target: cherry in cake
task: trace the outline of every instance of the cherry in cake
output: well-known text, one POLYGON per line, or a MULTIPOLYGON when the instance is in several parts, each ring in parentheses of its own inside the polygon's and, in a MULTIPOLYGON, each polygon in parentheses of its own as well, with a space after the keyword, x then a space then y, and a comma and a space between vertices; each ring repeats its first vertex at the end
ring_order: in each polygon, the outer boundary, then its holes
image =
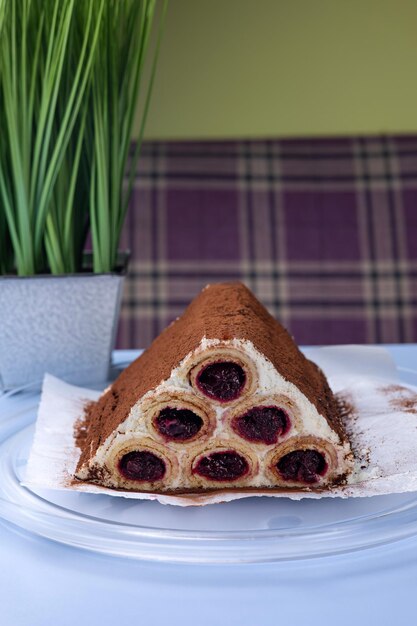
POLYGON ((137 481, 152 482, 162 480, 166 472, 166 466, 163 460, 153 453, 145 450, 141 451, 132 451, 122 456, 119 462, 119 470, 122 476, 129 480, 137 481))
POLYGON ((212 481, 233 481, 241 478, 247 474, 249 469, 249 464, 245 457, 234 450, 228 450, 213 452, 199 459, 193 471, 197 474, 212 481))
POLYGON ((195 437, 201 429, 203 425, 203 421, 201 417, 189 409, 180 409, 172 407, 165 407, 160 412, 155 421, 155 425, 159 432, 169 440, 184 441, 195 437))
POLYGON ((313 449, 308 449, 304 450, 293 450, 281 458, 277 464, 277 470, 284 480, 294 481, 302 483, 314 483, 318 481, 320 476, 324 474, 327 468, 327 464, 323 454, 313 449))
POLYGON ((161 333, 144 353, 126 369, 98 401, 87 406, 84 424, 87 434, 83 441, 75 478, 113 488, 162 493, 197 493, 219 489, 289 490, 298 489, 321 489, 343 482, 352 469, 352 454, 336 400, 322 371, 303 355, 282 325, 275 320, 247 288, 239 282, 209 285, 191 303, 182 316, 161 333))
POLYGON ((240 436, 251 442, 260 442, 266 444, 276 444, 281 436, 285 434, 290 427, 290 421, 286 413, 282 408, 275 406, 254 406, 242 414, 235 417, 232 422, 232 426, 235 432, 240 436))
POLYGON ((239 364, 231 362, 223 362, 215 362, 205 366, 198 374, 196 379, 199 390, 209 398, 222 402, 229 402, 237 399, 241 394, 246 382, 246 375, 244 370, 239 364))

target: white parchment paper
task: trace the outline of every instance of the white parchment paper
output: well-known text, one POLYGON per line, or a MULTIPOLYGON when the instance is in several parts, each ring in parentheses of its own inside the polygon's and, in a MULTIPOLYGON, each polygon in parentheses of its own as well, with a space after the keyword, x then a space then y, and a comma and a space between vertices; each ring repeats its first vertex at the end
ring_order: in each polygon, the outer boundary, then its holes
POLYGON ((304 352, 323 369, 333 390, 342 394, 355 408, 355 415, 349 418, 347 424, 356 460, 355 470, 347 485, 330 489, 326 492, 294 491, 287 493, 275 493, 267 490, 254 493, 226 490, 211 494, 177 496, 114 490, 82 482, 75 484, 71 482, 79 456, 79 450, 75 445, 73 435, 75 423, 82 415, 85 402, 99 398, 99 392, 73 386, 49 375, 44 380, 34 439, 23 484, 34 489, 63 489, 137 499, 156 500, 162 503, 183 506, 209 504, 256 496, 287 497, 293 499, 331 497, 359 497, 417 491, 417 388, 400 383, 394 362, 384 348, 364 346, 335 346, 326 348, 310 348, 304 352))

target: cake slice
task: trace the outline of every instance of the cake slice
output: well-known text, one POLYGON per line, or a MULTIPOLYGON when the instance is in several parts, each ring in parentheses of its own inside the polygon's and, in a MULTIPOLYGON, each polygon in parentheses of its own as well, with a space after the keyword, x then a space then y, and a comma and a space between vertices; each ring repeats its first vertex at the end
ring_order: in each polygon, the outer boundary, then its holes
POLYGON ((239 282, 208 285, 191 303, 183 314, 160 334, 146 351, 125 370, 97 402, 87 406, 80 442, 81 452, 76 474, 77 479, 119 489, 160 493, 198 492, 222 489, 322 489, 343 482, 352 468, 352 454, 336 400, 322 371, 302 354, 290 336, 245 286, 239 282))

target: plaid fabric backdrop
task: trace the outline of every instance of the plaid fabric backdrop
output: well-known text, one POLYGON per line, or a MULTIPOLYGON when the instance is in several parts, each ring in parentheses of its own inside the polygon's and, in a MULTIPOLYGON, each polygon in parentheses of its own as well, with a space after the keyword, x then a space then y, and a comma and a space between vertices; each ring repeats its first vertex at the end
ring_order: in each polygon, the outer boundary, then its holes
POLYGON ((417 342, 417 137, 385 137, 307 140, 200 142, 151 142, 144 145, 135 190, 121 246, 130 248, 132 255, 122 309, 118 347, 145 347, 173 319, 180 314, 191 299, 209 282, 239 280, 247 284, 269 309, 302 344, 417 342))

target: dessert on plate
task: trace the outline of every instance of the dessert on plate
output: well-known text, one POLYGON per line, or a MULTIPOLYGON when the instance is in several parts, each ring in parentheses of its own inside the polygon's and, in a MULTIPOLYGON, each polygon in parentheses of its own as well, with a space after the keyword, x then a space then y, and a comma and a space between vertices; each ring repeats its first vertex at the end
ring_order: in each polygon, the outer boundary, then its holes
POLYGON ((322 371, 302 354, 288 333, 242 283, 221 283, 207 286, 191 303, 183 314, 162 332, 145 352, 127 368, 96 402, 88 404, 78 440, 81 453, 75 475, 77 479, 117 489, 163 493, 197 493, 216 490, 321 490, 344 482, 352 469, 352 454, 337 402, 322 371))

